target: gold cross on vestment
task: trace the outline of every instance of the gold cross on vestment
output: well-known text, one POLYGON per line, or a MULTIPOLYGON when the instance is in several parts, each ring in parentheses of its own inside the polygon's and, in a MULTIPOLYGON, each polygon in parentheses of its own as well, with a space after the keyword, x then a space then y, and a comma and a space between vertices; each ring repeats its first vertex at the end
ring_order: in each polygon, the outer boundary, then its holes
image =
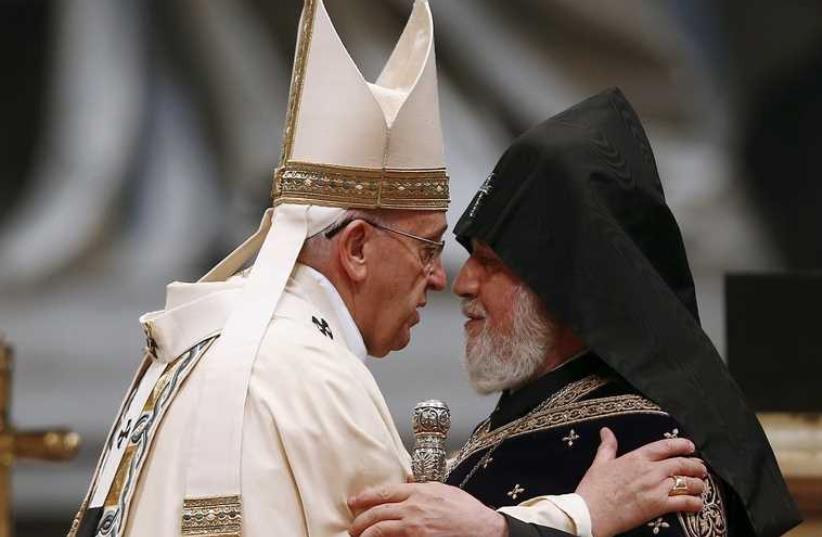
POLYGON ((10 473, 12 465, 16 459, 29 459, 53 461, 63 461, 71 459, 76 455, 79 445, 79 437, 76 433, 62 429, 43 431, 18 431, 11 424, 9 420, 10 409, 11 379, 13 360, 12 350, 0 334, 0 537, 12 537, 12 528, 10 510, 11 499, 10 480, 10 473))
POLYGON ((579 439, 581 437, 573 430, 575 429, 571 429, 568 435, 562 438, 563 441, 567 443, 569 447, 572 447, 575 441, 579 439))

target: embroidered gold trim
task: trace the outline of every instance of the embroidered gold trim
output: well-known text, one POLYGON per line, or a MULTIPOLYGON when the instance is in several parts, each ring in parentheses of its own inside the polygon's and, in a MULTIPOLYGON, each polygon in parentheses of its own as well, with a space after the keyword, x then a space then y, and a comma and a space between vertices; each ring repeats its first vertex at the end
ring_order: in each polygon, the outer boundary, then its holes
MULTIPOLYGON (((495 434, 499 431, 509 431, 513 434, 512 426, 517 423, 526 422, 548 409, 573 403, 599 388, 609 383, 611 379, 597 375, 591 375, 567 385, 554 394, 523 417, 495 431, 494 440, 490 445, 499 444, 509 437, 507 433, 495 434)), ((490 418, 486 418, 478 427, 449 466, 449 473, 471 455, 477 451, 486 447, 484 440, 489 433, 490 423, 490 418), (483 447, 475 447, 482 442, 483 447)), ((480 461, 471 473, 475 471, 482 461, 480 461)), ((485 455, 490 455, 491 451, 485 455)))
POLYGON ((292 161, 275 170, 272 197, 273 204, 290 203, 322 205, 357 208, 380 208, 434 210, 447 209, 450 199, 447 173, 443 168, 414 170, 396 169, 370 169, 316 164, 292 161))
POLYGON ((621 395, 576 402, 548 409, 516 421, 491 432, 483 431, 470 439, 465 449, 464 459, 479 451, 494 445, 501 440, 572 424, 619 415, 639 413, 648 413, 666 415, 658 405, 638 395, 621 395))
POLYGON ((599 388, 609 383, 612 380, 598 375, 592 375, 572 383, 561 389, 545 402, 540 405, 541 409, 549 408, 572 403, 578 400, 599 388))
POLYGON ((297 45, 289 95, 287 112, 283 135, 283 143, 280 167, 284 165, 291 156, 300 104, 304 82, 306 65, 313 33, 313 24, 315 16, 316 6, 315 0, 305 0, 301 23, 301 28, 297 45))
POLYGON ((145 454, 148 429, 156 427, 157 416, 165 411, 171 400, 170 384, 175 384, 171 388, 175 390, 182 384, 187 376, 188 367, 196 364, 198 359, 209 349, 215 338, 211 338, 202 341, 183 354, 167 366, 156 382, 149 397, 145 403, 139 418, 129 429, 127 438, 128 446, 125 450, 105 502, 105 506, 115 506, 119 504, 125 487, 132 482, 131 475, 134 470, 133 463, 136 458, 142 458, 145 454))
POLYGON ((70 527, 65 537, 77 537, 77 534, 82 518, 86 512, 88 500, 84 500, 81 505, 78 511, 73 519, 70 527))
POLYGON ((705 489, 702 495, 703 507, 698 513, 678 513, 678 518, 686 537, 727 537, 727 529, 725 509, 718 486, 711 474, 705 481, 705 489))
POLYGON ((242 517, 240 496, 233 496, 185 499, 183 509, 181 531, 183 537, 195 536, 200 537, 241 537, 241 523, 242 517))
POLYGON ((128 442, 106 497, 97 531, 110 537, 118 537, 126 526, 133 495, 156 432, 169 406, 190 373, 218 336, 212 336, 200 342, 168 364, 156 382, 149 397, 143 407, 141 414, 135 423, 128 423, 124 431, 117 432, 118 427, 113 430, 111 442, 115 434, 123 434, 123 441, 128 442))

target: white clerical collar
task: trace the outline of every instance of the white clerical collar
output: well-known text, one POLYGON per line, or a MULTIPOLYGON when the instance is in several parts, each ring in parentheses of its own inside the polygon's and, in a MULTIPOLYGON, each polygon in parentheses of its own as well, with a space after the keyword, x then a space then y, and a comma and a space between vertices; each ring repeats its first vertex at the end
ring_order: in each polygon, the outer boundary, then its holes
POLYGON ((307 265, 303 265, 306 274, 310 276, 319 286, 323 291, 331 304, 340 323, 344 338, 352 353, 364 362, 367 356, 367 351, 361 334, 348 309, 339 293, 329 279, 315 269, 307 265))

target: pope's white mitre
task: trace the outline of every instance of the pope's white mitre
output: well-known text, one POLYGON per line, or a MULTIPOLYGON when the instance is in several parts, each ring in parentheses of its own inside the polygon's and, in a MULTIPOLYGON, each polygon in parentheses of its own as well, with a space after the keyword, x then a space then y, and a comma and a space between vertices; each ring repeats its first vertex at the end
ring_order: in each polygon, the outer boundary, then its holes
MULTIPOLYGON (((426 0, 417 0, 403 33, 376 83, 367 82, 345 49, 321 0, 304 0, 280 163, 274 175, 273 204, 265 213, 257 231, 195 284, 170 285, 167 308, 140 317, 147 336, 146 360, 119 414, 118 424, 128 430, 157 394, 168 394, 165 370, 170 364, 193 363, 179 358, 196 342, 210 341, 195 367, 200 384, 195 403, 197 410, 180 441, 185 443, 185 488, 179 535, 241 537, 243 524, 242 445, 247 394, 257 354, 306 240, 340 219, 348 208, 446 210, 448 203, 448 178, 444 168, 431 11, 426 0), (231 276, 253 263, 242 282, 231 276)), ((101 531, 116 537, 128 524, 130 504, 150 445, 135 450, 130 442, 108 442, 83 507, 101 514, 101 531)))
MULTIPOLYGON (((198 367, 205 380, 199 398, 197 415, 192 424, 182 525, 182 535, 200 535, 197 514, 206 506, 241 506, 241 442, 248 385, 258 350, 305 240, 340 218, 347 208, 446 210, 448 202, 448 178, 444 170, 431 13, 426 0, 417 0, 407 26, 376 84, 366 82, 343 46, 321 0, 306 0, 301 20, 280 165, 275 173, 272 208, 266 212, 259 231, 201 279, 200 284, 222 281, 246 264, 259 249, 255 262, 207 359, 198 367)), ((161 316, 150 321, 159 329, 165 317, 161 316)), ((149 331, 161 339, 162 330, 149 331)), ((162 355, 162 344, 158 344, 158 355, 162 355)))
POLYGON ((448 178, 445 171, 439 110, 432 16, 427 0, 417 0, 403 33, 377 81, 373 84, 366 81, 341 41, 321 0, 308 0, 304 8, 296 56, 280 166, 274 175, 273 204, 298 203, 352 207, 424 209, 446 209, 448 201, 448 178))

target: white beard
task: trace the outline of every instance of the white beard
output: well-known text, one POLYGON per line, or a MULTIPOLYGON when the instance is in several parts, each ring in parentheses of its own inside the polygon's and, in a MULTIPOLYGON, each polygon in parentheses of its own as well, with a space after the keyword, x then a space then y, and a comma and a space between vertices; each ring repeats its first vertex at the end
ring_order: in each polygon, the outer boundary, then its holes
MULTIPOLYGON (((489 322, 485 323, 480 333, 475 336, 466 335, 466 346, 464 364, 473 387, 479 394, 487 394, 517 388, 533 379, 543 364, 547 353, 555 345, 557 325, 543 317, 538 297, 521 284, 514 293, 512 327, 511 334, 501 335, 489 327, 489 322)), ((467 300, 463 300, 463 309, 482 315, 486 315, 478 300, 467 300)))

